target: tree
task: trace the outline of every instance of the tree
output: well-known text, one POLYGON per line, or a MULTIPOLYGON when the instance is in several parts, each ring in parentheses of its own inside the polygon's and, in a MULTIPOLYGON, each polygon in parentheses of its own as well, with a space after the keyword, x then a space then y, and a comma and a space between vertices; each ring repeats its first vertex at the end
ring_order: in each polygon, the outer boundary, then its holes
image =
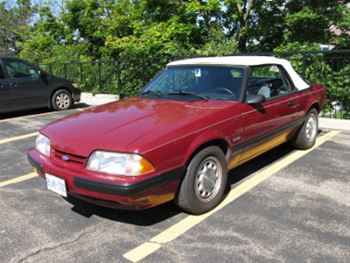
POLYGON ((0 52, 7 54, 16 54, 20 52, 20 48, 17 43, 25 41, 26 37, 30 31, 30 24, 34 15, 36 14, 36 6, 31 4, 31 0, 19 0, 13 3, 6 1, 0 1, 0 18, 1 16, 0 25, 0 52))
POLYGON ((227 7, 226 18, 226 26, 228 27, 230 35, 234 35, 238 43, 238 48, 241 52, 245 52, 247 49, 248 32, 252 24, 252 15, 254 12, 254 0, 226 0, 227 7))
POLYGON ((339 6, 339 11, 337 12, 341 14, 339 19, 337 23, 332 26, 332 34, 330 39, 330 43, 334 45, 338 48, 350 49, 350 4, 349 2, 347 6, 345 6, 345 2, 344 4, 339 6))
POLYGON ((312 0, 292 0, 288 1, 282 0, 265 1, 259 0, 225 0, 227 8, 224 17, 224 24, 227 29, 229 37, 233 37, 238 43, 238 47, 241 52, 254 51, 270 51, 282 44, 286 44, 291 42, 328 44, 331 39, 330 27, 343 22, 345 27, 347 25, 343 18, 347 16, 344 11, 344 1, 312 0))
POLYGON ((304 45, 323 44, 334 44, 339 47, 349 47, 348 29, 350 25, 349 8, 344 8, 347 1, 309 0, 172 0, 167 1, 149 0, 50 0, 51 6, 44 4, 39 8, 31 4, 34 0, 21 0, 11 6, 1 1, 0 10, 3 18, 0 22, 0 39, 2 47, 37 61, 60 61, 76 59, 91 60, 130 57, 202 55, 223 55, 236 53, 270 51, 277 49, 299 48, 304 45), (341 35, 332 33, 332 26, 342 31, 341 35))

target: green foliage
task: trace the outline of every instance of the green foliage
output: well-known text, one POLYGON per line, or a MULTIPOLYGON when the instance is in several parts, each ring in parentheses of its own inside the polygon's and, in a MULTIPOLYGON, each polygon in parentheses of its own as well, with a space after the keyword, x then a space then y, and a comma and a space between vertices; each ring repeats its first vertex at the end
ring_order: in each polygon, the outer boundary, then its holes
POLYGON ((338 48, 350 49, 350 8, 346 8, 343 6, 339 6, 338 9, 339 9, 340 17, 338 21, 335 26, 332 27, 333 31, 333 33, 330 40, 330 43, 334 45, 338 48), (337 29, 340 30, 336 34, 337 29))
POLYGON ((219 26, 220 25, 213 25, 208 31, 208 35, 206 39, 205 43, 201 49, 197 50, 196 50, 192 53, 197 53, 197 54, 202 56, 221 55, 231 55, 237 53, 238 53, 237 43, 235 40, 227 38, 224 33, 219 26))
POLYGON ((32 21, 33 16, 37 13, 36 6, 31 4, 31 0, 18 0, 14 6, 11 6, 9 2, 0 0, 0 54, 3 53, 7 54, 18 53, 20 49, 17 42, 22 42, 26 40, 31 31, 31 27, 29 26, 32 21))
POLYGON ((307 80, 313 83, 320 83, 325 85, 328 93, 328 103, 325 112, 325 116, 331 117, 345 118, 350 119, 350 71, 349 61, 350 63, 350 57, 346 58, 340 59, 341 53, 337 58, 335 54, 328 56, 328 53, 312 53, 312 51, 318 51, 318 46, 314 44, 315 45, 304 46, 298 42, 294 42, 279 48, 275 50, 279 56, 286 58, 291 62, 295 70, 307 80), (303 53, 297 53, 298 47, 302 47, 305 52, 303 53), (289 54, 283 52, 291 52, 296 51, 296 53, 289 54), (338 64, 333 62, 338 59, 338 64), (306 52, 310 50, 310 54, 306 52))
POLYGON ((61 12, 53 8, 54 1, 44 2, 37 0, 40 5, 32 5, 36 0, 18 0, 16 5, 11 6, 0 0, 0 46, 10 52, 19 53, 28 58, 31 52, 35 61, 43 61, 49 56, 65 57, 69 60, 89 57, 92 61, 106 57, 113 58, 129 54, 133 56, 151 56, 194 54, 222 54, 252 51, 270 51, 280 46, 295 42, 301 43, 334 44, 343 48, 349 47, 350 9, 345 7, 345 1, 307 0, 276 0, 272 1, 254 0, 187 0, 183 1, 171 0, 167 1, 149 0, 65 0, 61 12), (342 30, 336 34, 329 28, 336 28, 342 30), (78 49, 72 47, 72 52, 65 52, 72 46, 79 46, 78 49), (71 56, 78 50, 84 53, 71 56), (59 55, 60 49, 64 53, 59 55))

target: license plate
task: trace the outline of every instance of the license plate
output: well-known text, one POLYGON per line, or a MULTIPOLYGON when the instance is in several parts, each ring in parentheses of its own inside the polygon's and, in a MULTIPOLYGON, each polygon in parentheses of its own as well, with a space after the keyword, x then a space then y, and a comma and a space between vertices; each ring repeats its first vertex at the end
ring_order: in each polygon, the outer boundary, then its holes
POLYGON ((56 193, 65 197, 67 197, 67 193, 65 180, 62 179, 47 173, 45 174, 46 180, 47 188, 52 191, 56 193))

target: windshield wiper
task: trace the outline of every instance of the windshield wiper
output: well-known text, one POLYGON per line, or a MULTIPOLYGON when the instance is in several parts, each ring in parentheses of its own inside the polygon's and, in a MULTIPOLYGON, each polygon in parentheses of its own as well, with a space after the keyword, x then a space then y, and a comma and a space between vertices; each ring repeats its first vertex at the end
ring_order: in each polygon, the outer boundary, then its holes
POLYGON ((141 91, 141 95, 143 95, 147 94, 160 96, 162 95, 161 91, 157 90, 147 90, 142 92, 141 91))
POLYGON ((168 95, 186 95, 184 96, 188 95, 193 96, 199 98, 203 100, 208 100, 208 97, 192 92, 188 91, 180 90, 178 91, 168 92, 168 95))

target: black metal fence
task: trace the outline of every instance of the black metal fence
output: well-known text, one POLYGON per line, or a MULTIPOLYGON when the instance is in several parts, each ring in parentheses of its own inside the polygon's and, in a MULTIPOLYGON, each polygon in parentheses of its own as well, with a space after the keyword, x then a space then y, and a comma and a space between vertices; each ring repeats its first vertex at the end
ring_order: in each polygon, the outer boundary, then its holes
MULTIPOLYGON (((133 58, 120 60, 110 61, 80 62, 58 63, 43 65, 41 67, 51 73, 62 77, 70 79, 79 84, 83 91, 95 93, 110 93, 126 95, 130 95, 137 94, 146 83, 169 62, 181 58, 169 57, 151 57, 147 58, 133 58)), ((336 50, 338 51, 318 52, 292 52, 245 54, 246 55, 272 55, 288 59, 292 63, 294 67, 303 77, 311 82, 321 83, 326 85, 328 92, 328 103, 324 113, 326 117, 350 119, 350 50, 336 50)))
POLYGON ((171 57, 163 57, 161 58, 132 58, 123 60, 107 61, 81 62, 57 63, 40 65, 41 68, 53 74, 76 82, 84 92, 101 93, 108 93, 128 95, 137 94, 146 83, 170 61, 175 59, 171 57))

